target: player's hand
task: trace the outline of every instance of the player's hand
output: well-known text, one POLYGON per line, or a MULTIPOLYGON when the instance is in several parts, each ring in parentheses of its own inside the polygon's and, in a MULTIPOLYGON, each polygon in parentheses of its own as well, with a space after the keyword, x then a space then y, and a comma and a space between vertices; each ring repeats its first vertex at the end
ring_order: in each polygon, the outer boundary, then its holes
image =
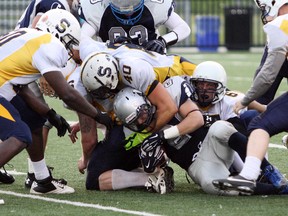
POLYGON ((57 97, 57 96, 54 90, 49 84, 43 76, 39 79, 39 84, 41 93, 45 95, 46 96, 53 97, 57 97))
POLYGON ((151 40, 144 44, 144 47, 148 50, 156 52, 161 54, 165 54, 166 44, 166 43, 160 36, 159 39, 151 40))
POLYGON ((144 151, 148 152, 152 150, 158 146, 160 146, 162 145, 164 140, 165 140, 163 131, 159 131, 159 132, 151 134, 151 135, 144 139, 144 141, 142 143, 141 147, 144 151))
POLYGON ((50 109, 47 113, 47 118, 50 123, 55 127, 56 127, 57 131, 57 135, 61 137, 65 135, 66 131, 71 132, 71 130, 70 126, 66 120, 60 115, 56 113, 53 109, 50 109))
POLYGON ((145 139, 144 140, 140 148, 139 156, 145 172, 150 173, 154 172, 155 168, 160 165, 162 165, 165 160, 164 153, 165 153, 162 147, 164 136, 163 131, 156 133, 154 133, 145 139))
POLYGON ((81 174, 85 174, 85 171, 87 167, 87 162, 85 162, 84 157, 83 159, 83 155, 78 161, 78 169, 81 174))
POLYGON ((70 139, 72 142, 73 143, 75 143, 76 142, 78 138, 77 134, 80 130, 80 125, 78 121, 77 123, 70 125, 71 131, 69 135, 70 139))
POLYGON ((235 114, 239 115, 241 110, 245 108, 247 106, 243 106, 241 102, 241 100, 240 100, 236 102, 233 107, 233 110, 235 114))

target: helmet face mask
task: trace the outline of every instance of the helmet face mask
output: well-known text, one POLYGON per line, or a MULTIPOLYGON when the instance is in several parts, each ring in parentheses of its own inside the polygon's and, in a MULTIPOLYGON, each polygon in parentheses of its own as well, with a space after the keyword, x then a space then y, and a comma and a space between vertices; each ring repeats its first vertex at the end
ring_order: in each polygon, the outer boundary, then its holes
POLYGON ((224 96, 226 92, 226 90, 227 76, 224 68, 219 63, 211 61, 208 61, 198 64, 191 78, 191 84, 195 87, 196 91, 198 97, 196 102, 202 107, 206 107, 212 104, 214 104, 220 101, 224 96))
POLYGON ((93 99, 102 100, 104 100, 110 98, 114 98, 118 91, 119 90, 113 89, 115 90, 112 90, 109 88, 105 86, 101 86, 101 87, 95 90, 89 91, 89 93, 93 99))
POLYGON ((110 6, 113 14, 115 17, 121 24, 126 25, 135 25, 140 19, 142 15, 144 8, 144 0, 111 0, 110 2, 110 6))
POLYGON ((77 19, 69 12, 65 10, 61 9, 51 9, 42 15, 36 25, 35 28, 39 29, 43 31, 51 33, 53 35, 61 41, 65 47, 68 52, 70 59, 73 55, 72 50, 73 49, 79 46, 80 34, 80 25, 77 19))
POLYGON ((118 76, 118 62, 113 56, 106 53, 99 53, 95 52, 86 57, 83 62, 81 66, 81 79, 83 84, 86 89, 91 95, 93 98, 100 99, 106 99, 112 96, 117 92, 116 89, 119 81, 118 76))
POLYGON ((279 10, 283 5, 288 3, 288 0, 254 0, 258 8, 260 8, 261 12, 261 19, 263 23, 264 24, 265 24, 272 20, 276 17, 278 16, 278 12, 279 10))
POLYGON ((154 106, 150 103, 143 93, 137 90, 130 87, 126 87, 119 92, 115 98, 113 107, 116 115, 123 124, 128 128, 133 131, 137 132, 141 132, 149 126, 154 118, 154 114, 156 110, 154 106))

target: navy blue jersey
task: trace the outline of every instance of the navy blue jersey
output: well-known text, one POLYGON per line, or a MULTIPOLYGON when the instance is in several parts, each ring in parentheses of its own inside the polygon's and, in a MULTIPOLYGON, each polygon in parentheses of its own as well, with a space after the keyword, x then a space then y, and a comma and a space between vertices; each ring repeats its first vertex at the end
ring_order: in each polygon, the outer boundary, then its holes
POLYGON ((30 4, 27 7, 25 11, 17 23, 16 29, 26 27, 31 27, 33 20, 37 15, 41 15, 50 10, 50 9, 61 8, 59 9, 64 9, 68 11, 70 11, 69 4, 68 6, 67 0, 32 0, 30 4))
POLYGON ((168 19, 174 10, 174 0, 161 0, 159 1, 145 0, 143 13, 140 19, 133 25, 125 25, 119 22, 113 14, 111 8, 109 4, 109 0, 91 0, 89 1, 81 1, 81 7, 79 13, 80 18, 86 21, 89 25, 95 29, 96 35, 100 37, 103 42, 110 41, 114 41, 115 37, 123 36, 131 38, 135 44, 141 45, 149 40, 157 39, 157 28, 165 23, 168 19))

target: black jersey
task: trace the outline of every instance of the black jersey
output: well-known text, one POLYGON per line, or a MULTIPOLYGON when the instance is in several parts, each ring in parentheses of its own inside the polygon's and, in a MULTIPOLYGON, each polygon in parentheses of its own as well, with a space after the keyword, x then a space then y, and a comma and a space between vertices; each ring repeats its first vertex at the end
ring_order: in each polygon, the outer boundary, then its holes
POLYGON ((157 28, 162 25, 167 21, 171 14, 174 10, 174 4, 173 0, 162 0, 156 1, 146 0, 144 4, 144 8, 143 13, 139 21, 132 26, 130 25, 124 25, 119 22, 113 14, 108 0, 104 0, 102 1, 85 1, 81 2, 80 17, 83 19, 94 28, 96 32, 96 36, 100 37, 102 41, 106 42, 107 40, 112 41, 119 36, 123 36, 131 38, 133 42, 140 45, 149 40, 157 39, 157 28))

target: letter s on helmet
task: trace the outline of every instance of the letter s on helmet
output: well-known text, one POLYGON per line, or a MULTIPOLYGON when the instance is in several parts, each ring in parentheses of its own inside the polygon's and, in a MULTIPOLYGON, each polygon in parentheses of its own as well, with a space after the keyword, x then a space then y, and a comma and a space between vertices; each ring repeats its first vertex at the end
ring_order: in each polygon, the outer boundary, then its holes
POLYGON ((71 49, 79 46, 80 34, 81 28, 79 23, 77 19, 69 12, 63 9, 51 9, 42 15, 36 25, 35 28, 39 29, 43 31, 48 32, 52 34, 62 42, 67 50, 71 55, 71 49))
POLYGON ((119 81, 118 76, 118 63, 116 59, 111 55, 106 53, 102 53, 96 52, 91 54, 85 58, 82 64, 81 73, 81 79, 84 86, 87 90, 89 92, 94 91, 100 88, 101 87, 106 87, 112 90, 116 88, 118 84, 119 81))

